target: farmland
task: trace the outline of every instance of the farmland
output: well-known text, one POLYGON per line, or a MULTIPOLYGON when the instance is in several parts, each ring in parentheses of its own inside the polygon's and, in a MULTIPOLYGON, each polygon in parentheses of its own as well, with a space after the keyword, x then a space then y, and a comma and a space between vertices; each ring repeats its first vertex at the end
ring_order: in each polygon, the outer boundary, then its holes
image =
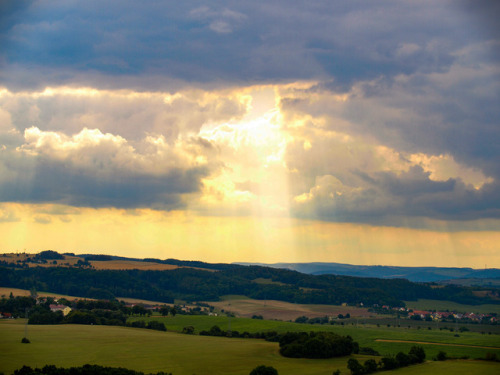
POLYGON ((319 325, 301 324, 289 322, 241 318, 231 318, 224 316, 199 316, 177 315, 173 316, 162 317, 154 316, 150 318, 132 318, 136 320, 146 320, 151 319, 163 322, 169 331, 181 332, 183 327, 191 325, 195 328, 195 333, 205 330, 209 330, 213 325, 217 325, 224 330, 238 331, 239 333, 248 332, 252 333, 256 332, 273 331, 280 333, 291 331, 329 331, 344 335, 349 335, 362 346, 371 347, 378 351, 383 355, 396 353, 401 350, 408 351, 415 342, 430 343, 424 346, 429 357, 434 357, 441 349, 454 357, 470 356, 472 358, 484 358, 487 352, 495 352, 500 358, 500 343, 499 336, 495 334, 490 335, 471 332, 460 333, 457 338, 456 333, 448 331, 407 329, 400 327, 388 327, 345 325, 319 325), (393 340, 395 341, 376 341, 378 340, 393 340), (400 343, 395 340, 409 342, 400 343), (482 346, 488 348, 478 348, 482 346))
MULTIPOLYGON (((377 301, 390 300, 399 303, 391 293, 416 297, 445 295, 444 287, 424 286, 398 280, 393 281, 326 276, 308 276, 289 271, 215 264, 202 271, 199 262, 166 261, 106 260, 104 256, 76 259, 66 255, 64 261, 73 262, 76 266, 60 264, 60 260, 32 257, 33 262, 45 262, 43 268, 33 268, 23 263, 20 255, 20 263, 2 274, 4 281, 0 293, 1 297, 38 295, 38 302, 47 306, 37 306, 32 310, 49 309, 46 297, 64 298, 80 314, 85 314, 85 307, 77 307, 77 300, 83 297, 114 300, 116 306, 108 308, 119 310, 121 326, 106 326, 104 320, 106 310, 101 310, 101 320, 94 320, 94 325, 24 325, 25 320, 1 319, 0 324, 0 371, 7 375, 24 365, 38 368, 50 363, 59 367, 80 366, 87 363, 113 367, 120 366, 148 373, 163 371, 176 375, 201 374, 247 374, 257 366, 263 364, 275 367, 282 374, 330 374, 338 368, 343 375, 351 372, 346 368, 348 357, 329 359, 293 359, 280 356, 277 343, 248 337, 258 333, 277 332, 326 331, 353 338, 362 348, 370 348, 383 356, 393 356, 399 352, 407 353, 416 343, 425 349, 428 362, 392 372, 398 374, 469 374, 473 373, 496 374, 500 372, 500 362, 476 360, 500 356, 500 326, 495 324, 499 311, 495 293, 488 290, 480 291, 458 287, 446 287, 456 300, 424 299, 406 302, 409 307, 419 311, 420 319, 409 319, 410 311, 377 303, 364 303, 376 297, 377 301), (490 314, 478 319, 432 320, 428 312, 441 311, 473 312, 490 314), (168 328, 166 332, 122 326, 142 319, 136 326, 168 328), (210 331, 215 325, 225 332, 219 337, 199 335, 201 331, 210 331), (432 361, 440 351, 446 352, 449 361, 432 361), (31 344, 20 343, 26 327, 31 344), (302 323, 294 323, 298 317, 302 323), (141 303, 147 306, 132 306, 141 303)), ((361 362, 370 358, 380 360, 380 356, 352 355, 361 362)), ((25 317, 24 307, 13 316, 25 317)), ((65 323, 91 323, 66 319, 65 323)))
MULTIPOLYGON (((20 339, 24 334, 24 320, 0 321, 2 336, 0 344, 0 371, 8 375, 25 364, 34 367, 41 367, 48 363, 61 367, 78 366, 87 363, 109 366, 119 366, 146 372, 168 371, 175 375, 210 374, 248 374, 253 367, 262 364, 273 366, 282 374, 294 374, 329 375, 337 368, 344 374, 350 373, 346 368, 347 357, 324 360, 290 359, 279 356, 277 344, 254 339, 223 338, 181 334, 174 332, 161 332, 123 327, 91 326, 82 325, 28 326, 29 345, 21 344, 20 339)), ((401 337, 429 341, 450 341, 447 336, 439 337, 439 333, 405 333, 388 330, 357 329, 344 327, 339 333, 350 334, 363 345, 369 344, 383 352, 393 352, 410 349, 411 344, 401 344, 374 341, 376 337, 401 337)), ((463 374, 467 373, 498 374, 500 364, 482 361, 461 361, 431 362, 399 370, 393 373, 401 374, 450 373, 463 374)), ((268 328, 284 330, 303 327, 298 324, 233 318, 231 324, 234 329, 247 328, 261 329, 268 328)), ((215 323, 223 325, 225 317, 177 316, 157 319, 170 320, 170 328, 191 323, 200 328, 215 323)), ((499 349, 489 350, 500 354, 498 338, 470 334, 455 342, 495 346, 499 349)), ((444 349, 451 354, 466 351, 474 357, 472 353, 483 354, 487 350, 476 348, 453 348, 448 346, 444 349)), ((426 352, 430 358, 435 349, 425 346, 426 352)), ((353 356, 362 362, 370 356, 353 356)))

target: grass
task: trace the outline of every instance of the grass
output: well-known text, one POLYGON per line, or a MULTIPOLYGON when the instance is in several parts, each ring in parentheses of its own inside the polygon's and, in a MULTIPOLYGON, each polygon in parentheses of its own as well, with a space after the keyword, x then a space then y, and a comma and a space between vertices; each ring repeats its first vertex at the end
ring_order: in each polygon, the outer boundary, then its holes
POLYGON ((280 356, 278 352, 278 345, 260 340, 249 340, 220 338, 184 335, 175 333, 120 327, 69 325, 47 326, 29 326, 29 338, 32 344, 21 344, 20 340, 24 333, 24 325, 19 322, 0 323, 2 338, 0 345, 0 371, 9 374, 26 364, 35 367, 41 367, 48 363, 66 367, 82 365, 88 363, 109 366, 119 366, 146 372, 170 371, 177 375, 208 374, 247 374, 255 367, 261 364, 273 366, 282 374, 314 374, 321 375, 331 374, 335 368, 346 369, 346 359, 321 360, 287 359, 280 356))
MULTIPOLYGON (((422 365, 412 366, 405 368, 392 371, 386 374, 397 375, 420 375, 424 374, 443 375, 447 375, 451 374, 456 375, 469 375, 473 374, 490 375, 498 375, 500 369, 500 365, 497 363, 481 361, 459 360, 457 361, 435 362, 427 362, 422 365)), ((384 372, 379 374, 385 374, 384 372)))
POLYGON ((446 310, 465 313, 465 312, 484 313, 486 314, 491 313, 495 313, 500 314, 500 305, 489 304, 477 305, 469 305, 461 304, 449 301, 432 300, 424 299, 420 299, 416 301, 405 301, 408 308, 419 310, 427 310, 446 311, 446 310))
MULTIPOLYGON (((44 326, 28 326, 28 334, 31 344, 21 344, 21 339, 24 335, 24 320, 0 321, 0 371, 7 375, 24 365, 35 367, 42 367, 47 364, 54 364, 61 367, 79 366, 86 363, 129 368, 145 372, 169 371, 176 375, 227 374, 246 375, 255 367, 261 364, 275 367, 281 375, 330 375, 335 369, 340 369, 343 374, 350 374, 346 367, 348 357, 324 360, 292 359, 281 357, 278 352, 278 344, 258 340, 208 337, 121 327, 70 325, 44 326)), ((482 374, 487 375, 500 373, 500 364, 481 361, 447 361, 445 362, 432 362, 391 372, 395 374, 482 374)), ((355 356, 362 363, 371 356, 355 356)), ((410 348, 404 348, 398 345, 396 349, 406 351, 410 348)), ((176 316, 172 321, 181 321, 181 316, 176 316)))
MULTIPOLYGON (((183 327, 191 325, 197 334, 202 330, 209 330, 212 326, 217 325, 222 329, 243 332, 252 332, 275 331, 279 332, 296 331, 331 331, 343 335, 349 335, 362 346, 371 347, 383 354, 394 354, 400 351, 408 351, 414 343, 389 342, 377 341, 379 339, 419 342, 429 342, 423 345, 429 358, 436 356, 439 351, 443 350, 451 356, 457 357, 468 356, 472 358, 484 358, 487 352, 494 352, 500 358, 500 342, 499 335, 485 335, 473 332, 465 332, 456 337, 455 332, 434 330, 420 330, 404 328, 367 326, 339 325, 319 325, 301 324, 288 322, 242 318, 229 318, 225 316, 201 316, 177 315, 165 317, 154 316, 150 318, 163 322, 169 331, 181 332, 183 327), (479 348, 478 346, 491 347, 489 348, 479 348), (458 346, 448 346, 453 343, 458 346)), ((130 318, 134 320, 149 319, 147 318, 130 318)))

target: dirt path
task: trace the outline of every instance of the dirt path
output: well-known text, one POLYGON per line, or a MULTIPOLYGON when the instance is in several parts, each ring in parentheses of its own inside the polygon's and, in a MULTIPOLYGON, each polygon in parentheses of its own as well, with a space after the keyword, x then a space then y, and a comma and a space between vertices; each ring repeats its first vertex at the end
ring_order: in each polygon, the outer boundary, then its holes
POLYGON ((423 344, 426 345, 453 346, 458 347, 462 347, 481 348, 488 349, 496 349, 500 350, 500 347, 484 346, 475 345, 457 344, 444 343, 430 342, 415 341, 407 340, 403 340, 381 339, 377 339, 374 341, 383 342, 405 343, 423 344))

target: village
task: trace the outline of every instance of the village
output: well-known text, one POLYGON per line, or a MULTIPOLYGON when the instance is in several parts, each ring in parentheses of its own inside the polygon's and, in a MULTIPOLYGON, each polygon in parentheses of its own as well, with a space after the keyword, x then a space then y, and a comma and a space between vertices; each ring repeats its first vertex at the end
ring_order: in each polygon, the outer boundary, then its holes
POLYGON ((485 324, 497 324, 498 318, 495 313, 491 313, 487 314, 483 313, 466 312, 446 311, 424 310, 418 310, 402 307, 392 307, 385 305, 380 309, 398 314, 402 317, 409 317, 407 319, 429 321, 447 321, 451 322, 455 321, 470 322, 485 324))

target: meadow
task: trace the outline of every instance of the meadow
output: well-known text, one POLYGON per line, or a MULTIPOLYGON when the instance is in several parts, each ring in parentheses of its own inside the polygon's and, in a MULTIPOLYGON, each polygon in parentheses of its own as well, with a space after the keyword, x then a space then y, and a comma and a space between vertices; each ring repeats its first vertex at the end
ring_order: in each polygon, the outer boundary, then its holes
POLYGON ((341 335, 349 335, 362 346, 373 348, 383 355, 395 354, 400 351, 406 352, 417 342, 424 346, 428 358, 434 357, 441 350, 454 357, 484 358, 487 352, 496 353, 500 359, 500 337, 496 334, 484 334, 473 332, 451 332, 447 330, 420 330, 401 327, 392 327, 369 325, 337 325, 302 324, 272 320, 266 320, 220 316, 188 315, 176 315, 175 317, 169 316, 165 317, 155 316, 144 318, 135 317, 130 320, 146 320, 153 319, 164 323, 168 331, 182 332, 183 327, 193 326, 196 334, 203 330, 209 330, 212 326, 217 325, 223 330, 239 331, 239 333, 273 331, 280 333, 295 331, 328 331, 337 333, 341 335))
MULTIPOLYGON (((246 375, 255 367, 261 364, 275 367, 281 375, 330 375, 335 369, 340 369, 342 374, 349 374, 346 365, 348 357, 324 360, 290 359, 279 355, 278 344, 254 339, 244 339, 187 335, 174 332, 160 332, 135 328, 85 325, 28 326, 28 334, 31 344, 23 344, 19 341, 24 335, 25 324, 22 319, 0 321, 0 330, 2 338, 0 342, 0 371, 7 375, 24 365, 35 367, 42 367, 47 364, 53 364, 60 367, 78 366, 86 363, 128 368, 145 372, 169 371, 176 375, 228 374, 246 375)), ((395 374, 478 374, 491 375, 500 373, 500 363, 466 360, 459 361, 431 362, 391 372, 395 374)), ((363 344, 360 338, 364 337, 363 341, 384 350, 406 351, 411 345, 406 346, 401 344, 378 342, 373 339, 378 336, 364 329, 354 338, 363 344)), ((177 316, 162 319, 180 325, 186 323, 202 324, 213 323, 205 320, 213 317, 195 317, 177 316)), ((497 345, 496 354, 500 355, 500 346, 493 338, 469 337, 466 342, 480 344, 497 345)), ((233 318, 231 325, 237 327, 251 327, 251 323, 264 323, 269 324, 275 322, 249 322, 233 318)), ((406 336, 424 340, 439 339, 434 336, 406 336)), ((356 355, 357 360, 363 361, 372 357, 356 355)), ((341 333, 355 333, 354 328, 346 328, 341 333)), ((397 337, 389 330, 384 337, 397 337)), ((426 346, 428 357, 431 349, 426 346)))

